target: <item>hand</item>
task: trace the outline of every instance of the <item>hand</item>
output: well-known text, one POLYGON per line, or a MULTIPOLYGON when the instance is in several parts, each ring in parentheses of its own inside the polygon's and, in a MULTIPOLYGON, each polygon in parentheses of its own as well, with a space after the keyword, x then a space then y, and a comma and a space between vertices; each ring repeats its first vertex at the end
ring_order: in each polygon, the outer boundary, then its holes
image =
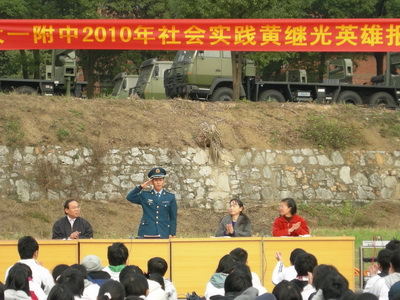
POLYGON ((275 256, 276 260, 282 262, 283 260, 282 256, 282 252, 276 252, 275 256))
POLYGON ((153 180, 151 179, 150 179, 145 182, 141 184, 142 189, 144 189, 148 186, 151 185, 153 180))
POLYGON ((378 268, 377 264, 374 263, 370 265, 369 268, 369 272, 370 276, 376 275, 378 273, 379 267, 378 268))
POLYGON ((232 224, 226 224, 226 232, 229 234, 233 234, 234 230, 232 224))
POLYGON ((69 237, 69 239, 79 239, 79 232, 77 231, 74 232, 73 231, 69 237))
POLYGON ((294 224, 293 225, 291 229, 292 229, 292 232, 300 228, 301 224, 301 222, 299 222, 294 224))

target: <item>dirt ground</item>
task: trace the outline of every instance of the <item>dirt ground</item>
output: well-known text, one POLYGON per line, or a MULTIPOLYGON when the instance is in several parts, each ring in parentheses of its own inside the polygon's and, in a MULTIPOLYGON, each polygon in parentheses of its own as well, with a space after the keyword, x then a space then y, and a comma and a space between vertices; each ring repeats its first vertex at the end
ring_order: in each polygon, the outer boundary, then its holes
MULTIPOLYGON (((204 138, 213 126, 217 129, 208 136, 217 135, 223 148, 230 149, 282 149, 315 148, 314 144, 301 138, 299 133, 310 115, 322 115, 349 124, 360 132, 360 142, 349 149, 394 151, 400 149, 400 139, 386 134, 377 117, 387 118, 393 116, 398 116, 398 112, 379 109, 330 105, 291 103, 253 103, 245 101, 209 103, 184 100, 140 100, 134 99, 118 100, 109 98, 88 100, 66 98, 1 94, 0 99, 0 145, 8 145, 14 147, 52 145, 59 145, 65 148, 84 147, 100 147, 104 149, 136 147, 158 147, 178 149, 193 147, 204 146, 204 138)), ((40 238, 50 238, 52 223, 63 215, 63 201, 42 200, 28 203, 22 203, 9 199, 0 201, 0 239, 17 238, 24 234, 30 234, 40 238)), ((136 234, 142 209, 122 199, 114 202, 82 201, 82 216, 91 222, 97 238, 126 238, 136 234)), ((180 207, 178 217, 178 237, 205 237, 214 235, 218 222, 225 212, 206 211, 201 209, 180 207)), ((400 203, 376 202, 366 209, 359 211, 372 227, 399 228, 400 220, 397 215, 400 208, 400 203)), ((258 236, 270 234, 272 221, 278 216, 277 207, 252 207, 245 210, 253 222, 253 235, 258 236)), ((300 214, 307 218, 311 229, 320 226, 333 227, 343 225, 336 220, 331 223, 311 209, 303 207, 300 214)))

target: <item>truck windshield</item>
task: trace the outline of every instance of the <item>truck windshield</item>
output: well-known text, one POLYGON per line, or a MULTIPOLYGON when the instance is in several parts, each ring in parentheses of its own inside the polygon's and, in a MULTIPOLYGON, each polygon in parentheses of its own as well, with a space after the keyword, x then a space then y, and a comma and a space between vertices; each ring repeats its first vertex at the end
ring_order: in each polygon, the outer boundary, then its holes
POLYGON ((138 80, 137 85, 140 85, 146 83, 150 77, 153 66, 152 64, 151 66, 147 66, 143 68, 140 69, 140 74, 138 80))
POLYGON ((187 63, 191 62, 192 58, 194 57, 195 51, 178 51, 177 53, 174 61, 175 63, 180 62, 185 62, 187 63))

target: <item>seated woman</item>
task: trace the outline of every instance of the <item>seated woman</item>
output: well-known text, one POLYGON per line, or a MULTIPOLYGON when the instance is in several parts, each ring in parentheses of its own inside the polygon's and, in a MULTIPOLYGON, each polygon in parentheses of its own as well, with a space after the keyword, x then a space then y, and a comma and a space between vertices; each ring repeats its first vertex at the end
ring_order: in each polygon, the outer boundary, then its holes
POLYGON ((273 224, 273 231, 272 233, 274 237, 287 236, 294 236, 309 235, 309 229, 305 220, 296 214, 297 208, 295 201, 291 198, 286 198, 281 201, 279 208, 280 216, 275 220, 273 224))
POLYGON ((239 200, 233 199, 229 203, 229 209, 228 211, 229 215, 223 217, 219 224, 218 230, 215 235, 217 237, 225 236, 238 237, 251 237, 251 222, 249 218, 243 213, 244 207, 243 202, 239 200))

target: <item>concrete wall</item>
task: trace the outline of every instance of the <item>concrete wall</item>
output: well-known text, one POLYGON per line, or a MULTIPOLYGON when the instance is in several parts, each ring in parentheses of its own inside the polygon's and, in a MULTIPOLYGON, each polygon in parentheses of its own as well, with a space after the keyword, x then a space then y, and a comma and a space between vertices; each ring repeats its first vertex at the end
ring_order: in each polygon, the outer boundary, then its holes
POLYGON ((316 201, 334 204, 349 200, 360 202, 367 202, 379 200, 400 200, 400 151, 391 152, 373 151, 324 152, 314 149, 280 150, 246 150, 222 151, 218 164, 212 161, 207 150, 190 148, 183 151, 157 148, 139 148, 106 150, 85 148, 65 149, 58 146, 14 148, 0 146, 0 197, 28 201, 46 198, 53 199, 65 199, 69 197, 75 197, 100 201, 112 201, 125 196, 127 192, 135 186, 145 181, 147 172, 155 166, 162 166, 169 172, 167 180, 167 189, 175 193, 180 206, 187 207, 192 206, 219 209, 225 209, 226 201, 233 197, 238 197, 248 204, 268 204, 289 196, 299 201, 311 202, 316 201))

